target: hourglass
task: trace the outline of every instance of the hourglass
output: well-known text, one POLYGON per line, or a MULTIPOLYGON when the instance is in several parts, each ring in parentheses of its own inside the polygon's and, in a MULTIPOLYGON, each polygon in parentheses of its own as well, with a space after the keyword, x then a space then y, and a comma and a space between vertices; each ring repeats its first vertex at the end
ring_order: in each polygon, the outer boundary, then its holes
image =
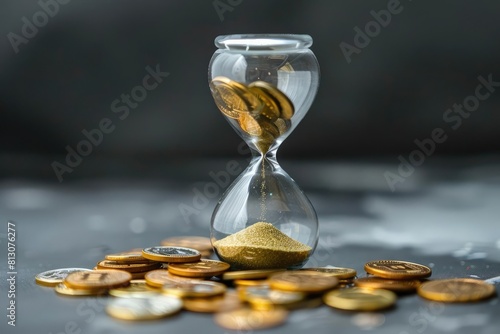
POLYGON ((249 146, 252 153, 251 163, 228 188, 217 203, 211 219, 211 241, 218 257, 231 265, 232 269, 268 269, 283 268, 294 269, 302 267, 314 251, 318 240, 318 222, 316 213, 310 201, 291 177, 281 168, 276 159, 276 153, 279 147, 306 114, 312 103, 318 88, 319 76, 319 64, 310 48, 313 39, 307 35, 269 34, 218 36, 215 40, 216 50, 209 64, 209 83, 212 95, 218 108, 230 124, 249 146))

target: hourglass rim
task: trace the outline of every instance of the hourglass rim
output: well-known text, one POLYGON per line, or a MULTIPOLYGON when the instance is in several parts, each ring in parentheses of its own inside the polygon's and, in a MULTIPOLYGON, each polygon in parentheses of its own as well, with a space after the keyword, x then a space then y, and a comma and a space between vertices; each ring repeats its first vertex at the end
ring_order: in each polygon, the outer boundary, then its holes
POLYGON ((218 48, 233 51, 275 51, 292 50, 307 49, 312 45, 313 41, 311 36, 303 34, 234 34, 232 35, 222 35, 215 38, 215 44, 218 48))

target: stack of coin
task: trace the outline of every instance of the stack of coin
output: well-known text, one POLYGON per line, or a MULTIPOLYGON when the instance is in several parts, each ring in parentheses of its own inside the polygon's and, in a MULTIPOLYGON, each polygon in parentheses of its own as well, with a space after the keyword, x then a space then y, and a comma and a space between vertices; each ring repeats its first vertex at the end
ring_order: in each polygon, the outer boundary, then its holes
POLYGON ((141 249, 135 249, 119 253, 105 255, 105 259, 98 262, 94 268, 96 270, 121 270, 129 272, 132 276, 133 279, 143 279, 145 274, 150 271, 162 267, 162 263, 143 258, 141 249))
POLYGON ((254 138, 256 146, 262 153, 266 153, 278 137, 282 136, 291 126, 291 119, 295 112, 294 105, 286 95, 272 84, 262 81, 255 81, 247 85, 243 84, 222 76, 217 76, 211 80, 210 87, 216 104, 221 112, 227 117, 236 121, 237 126, 247 134, 254 138))

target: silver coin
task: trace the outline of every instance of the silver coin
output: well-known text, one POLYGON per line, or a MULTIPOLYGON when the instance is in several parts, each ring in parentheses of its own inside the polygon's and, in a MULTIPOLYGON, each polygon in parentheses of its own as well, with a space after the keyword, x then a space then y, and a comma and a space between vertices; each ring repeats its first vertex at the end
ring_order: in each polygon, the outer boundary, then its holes
POLYGON ((172 296, 158 295, 156 296, 148 296, 132 298, 116 298, 111 300, 106 307, 106 312, 113 317, 125 320, 148 320, 161 318, 178 312, 183 306, 182 299, 172 296))
POLYGON ((144 252, 163 256, 173 256, 177 257, 182 256, 196 256, 200 254, 200 252, 194 249, 182 247, 166 246, 157 246, 153 247, 150 247, 143 250, 144 252))

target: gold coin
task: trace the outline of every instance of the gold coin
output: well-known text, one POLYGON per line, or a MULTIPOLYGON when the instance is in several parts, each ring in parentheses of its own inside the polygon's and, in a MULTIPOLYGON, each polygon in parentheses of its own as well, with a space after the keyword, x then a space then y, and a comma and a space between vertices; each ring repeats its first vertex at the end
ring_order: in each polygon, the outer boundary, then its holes
POLYGON ((396 303, 397 296, 391 291, 380 289, 375 290, 358 288, 352 288, 348 289, 345 289, 330 291, 323 297, 324 302, 328 305, 335 308, 354 311, 374 311, 388 308, 396 303))
POLYGON ((189 282, 195 280, 194 278, 187 278, 174 275, 169 273, 167 269, 160 269, 154 270, 149 272, 145 274, 144 278, 147 284, 153 287, 160 288, 165 284, 168 283, 185 282, 189 282))
POLYGON ((241 128, 244 131, 248 134, 252 136, 256 136, 257 137, 262 135, 263 133, 262 127, 259 123, 254 117, 250 115, 245 113, 241 113, 240 115, 239 113, 238 121, 241 128))
POLYGON ((72 272, 83 271, 91 271, 90 269, 82 268, 62 268, 58 269, 54 269, 40 273, 35 276, 35 280, 37 284, 45 286, 53 287, 63 282, 67 275, 72 272))
POLYGON ((238 287, 257 286, 265 286, 269 287, 269 282, 268 280, 264 280, 246 279, 235 279, 233 283, 238 287))
POLYGON ((131 280, 129 286, 120 288, 112 289, 109 292, 110 295, 117 297, 137 297, 137 296, 141 297, 145 295, 155 295, 160 293, 160 290, 152 287, 148 285, 144 279, 139 279, 135 280, 131 280))
POLYGON ((277 307, 285 307, 289 305, 293 304, 304 299, 306 297, 305 293, 288 291, 273 290, 268 287, 247 287, 239 290, 239 295, 242 299, 250 304, 254 309, 263 310, 268 310, 277 307))
POLYGON ((207 298, 187 298, 183 299, 185 309, 193 312, 208 313, 224 312, 238 309, 244 307, 244 305, 239 298, 235 291, 227 291, 224 295, 207 298))
MULTIPOLYGON (((129 272, 131 275, 131 279, 133 280, 140 279, 144 279, 145 276, 150 270, 146 271, 138 272, 129 272)), ((111 270, 115 270, 124 271, 119 269, 104 268, 100 268, 96 266, 96 267, 93 268, 94 271, 111 270)), ((155 267, 157 268, 161 268, 161 266, 159 267, 155 267)))
POLYGON ((429 277, 432 273, 431 269, 423 265, 415 263, 403 261, 395 260, 380 260, 378 261, 372 261, 365 264, 364 268, 367 273, 384 278, 395 279, 421 279, 429 277))
POLYGON ((383 289, 402 293, 415 291, 418 287, 420 285, 420 281, 416 280, 395 280, 387 279, 376 277, 362 277, 364 278, 359 278, 354 281, 355 286, 362 288, 375 289, 383 289))
POLYGON ((269 134, 269 139, 272 141, 280 136, 280 132, 278 128, 275 124, 268 120, 263 118, 258 118, 258 122, 263 132, 269 134))
POLYGON ((154 261, 144 258, 142 255, 142 249, 134 249, 129 251, 111 254, 106 255, 105 258, 106 260, 127 263, 151 263, 154 261))
POLYGON ((58 294, 69 296, 90 296, 105 295, 109 292, 108 291, 107 289, 74 289, 70 288, 63 283, 59 283, 54 289, 58 294))
POLYGON ((335 277, 329 276, 325 274, 317 272, 299 271, 287 271, 272 275, 269 279, 271 288, 280 290, 301 292, 308 293, 320 293, 335 288, 338 284, 338 279, 335 277))
POLYGON ((278 118, 274 123, 277 127, 279 131, 280 135, 280 136, 286 133, 291 126, 291 121, 289 120, 285 120, 281 118, 278 118))
POLYGON ((263 106, 259 113, 261 115, 262 115, 273 122, 280 116, 279 106, 275 99, 262 89, 251 84, 248 86, 248 90, 253 94, 261 101, 263 102, 263 106))
POLYGON ((210 83, 211 92, 216 104, 221 112, 228 117, 236 119, 240 116, 241 113, 246 113, 259 110, 262 108, 262 103, 255 95, 250 92, 246 86, 230 79, 226 77, 219 76, 212 79, 210 83))
POLYGON ((117 298, 110 301, 106 308, 106 312, 113 317, 124 320, 150 320, 162 318, 177 312, 182 309, 182 301, 178 298, 171 296, 158 295, 156 296, 150 296, 139 298, 117 298))
POLYGON ((107 288, 109 289, 128 285, 133 276, 129 273, 121 270, 95 270, 91 271, 82 271, 70 273, 64 280, 64 284, 69 287, 75 289, 98 289, 107 288))
POLYGON ((173 263, 168 266, 168 271, 173 274, 180 276, 187 277, 210 277, 219 275, 225 272, 230 268, 229 264, 221 261, 205 259, 202 259, 198 262, 187 263, 183 263, 177 264, 173 263))
POLYGON ((156 269, 160 267, 161 263, 156 262, 146 263, 125 263, 107 260, 103 260, 97 263, 97 269, 117 269, 126 271, 132 273, 143 272, 156 269))
POLYGON ((304 271, 313 271, 322 273, 338 278, 339 280, 343 280, 348 279, 355 277, 357 273, 356 270, 350 268, 332 267, 314 267, 312 268, 303 268, 299 270, 304 271))
POLYGON ((143 249, 142 252, 143 257, 152 260, 160 262, 177 263, 193 262, 197 262, 201 257, 200 252, 194 249, 184 247, 162 246, 156 246, 143 249))
POLYGON ((187 282, 167 283, 162 286, 162 293, 169 295, 174 295, 180 297, 186 297, 190 298, 193 297, 197 298, 202 297, 211 297, 219 295, 224 294, 226 290, 226 286, 220 283, 208 281, 190 281, 192 282, 187 282))
POLYGON ((287 120, 291 119, 294 113, 294 105, 286 95, 281 91, 275 87, 271 84, 263 81, 256 81, 249 84, 249 87, 257 87, 261 89, 265 92, 269 94, 278 104, 280 112, 280 118, 287 120))
POLYGON ((284 271, 284 269, 263 269, 259 270, 251 270, 233 271, 229 271, 224 273, 222 277, 223 280, 247 279, 260 279, 267 278, 273 274, 276 273, 284 271))
POLYGON ((430 300, 446 302, 472 302, 492 297, 495 293, 495 287, 481 280, 468 278, 456 278, 454 279, 445 279, 430 281, 423 283, 419 286, 417 291, 420 296, 430 300))
POLYGON ((178 237, 170 237, 162 240, 160 245, 164 246, 185 247, 194 249, 200 252, 205 252, 207 251, 212 252, 212 245, 210 239, 206 237, 198 236, 180 236, 178 237))
POLYGON ((226 312, 216 314, 214 318, 216 324, 224 328, 232 330, 247 331, 257 330, 275 327, 284 323, 288 315, 288 311, 279 308, 263 311, 242 308, 237 310, 226 312))

